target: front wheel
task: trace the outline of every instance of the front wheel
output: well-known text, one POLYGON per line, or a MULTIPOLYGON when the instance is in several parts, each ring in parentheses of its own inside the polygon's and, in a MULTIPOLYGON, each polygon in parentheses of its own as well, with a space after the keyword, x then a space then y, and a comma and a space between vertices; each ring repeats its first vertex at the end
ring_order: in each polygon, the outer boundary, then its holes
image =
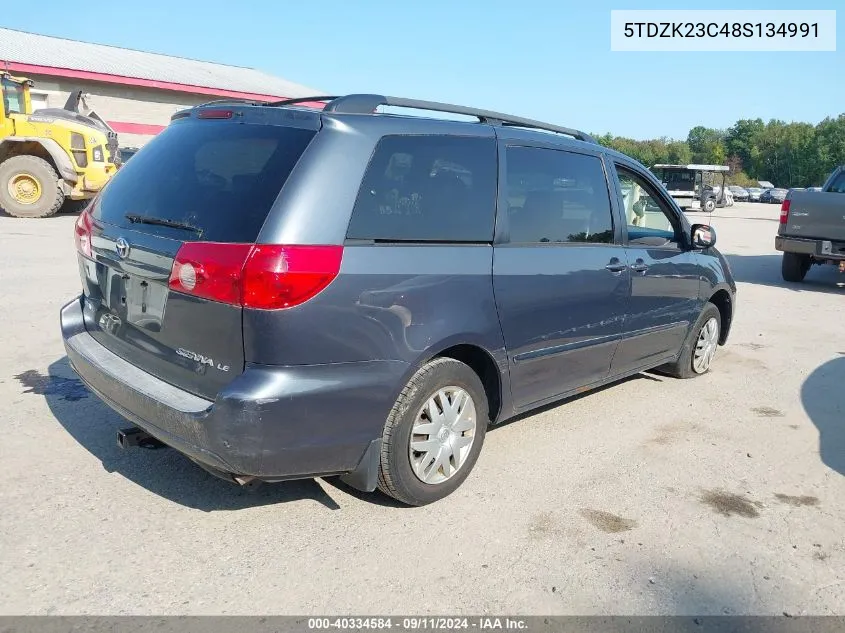
POLYGON ((719 343, 722 322, 720 310, 713 304, 708 302, 685 340, 677 361, 660 369, 672 376, 684 379, 693 378, 704 374, 709 371, 719 343))
POLYGON ((383 432, 378 487, 387 494, 408 505, 417 506, 429 504, 450 494, 459 487, 468 476, 480 454, 489 420, 488 403, 484 388, 477 374, 465 364, 450 358, 437 358, 420 368, 409 381, 399 396, 389 415, 383 432))
POLYGON ((54 215, 59 209, 64 201, 64 197, 59 176, 50 163, 37 156, 22 155, 12 157, 0 164, 0 207, 13 217, 28 218, 40 218, 54 215))
POLYGON ((704 201, 703 208, 704 211, 710 213, 714 211, 716 207, 716 200, 712 198, 708 198, 704 201))

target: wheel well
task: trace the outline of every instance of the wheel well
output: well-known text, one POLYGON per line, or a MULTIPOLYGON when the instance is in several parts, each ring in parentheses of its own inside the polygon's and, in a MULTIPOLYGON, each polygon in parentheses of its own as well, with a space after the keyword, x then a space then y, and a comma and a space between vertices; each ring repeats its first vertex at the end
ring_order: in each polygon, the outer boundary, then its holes
POLYGON ((40 143, 33 141, 11 141, 0 144, 0 163, 12 157, 24 155, 35 156, 44 160, 49 163, 52 167, 58 171, 57 165, 47 149, 40 143))
POLYGON ((479 347, 468 344, 459 344, 443 351, 436 357, 448 357, 462 362, 470 367, 481 379, 488 401, 489 412, 491 423, 497 419, 501 408, 501 378, 496 363, 486 351, 479 347))
POLYGON ((722 325, 719 343, 723 345, 726 341, 730 330, 732 317, 733 308, 731 298, 729 294, 726 290, 719 290, 708 300, 718 308, 720 313, 722 325))

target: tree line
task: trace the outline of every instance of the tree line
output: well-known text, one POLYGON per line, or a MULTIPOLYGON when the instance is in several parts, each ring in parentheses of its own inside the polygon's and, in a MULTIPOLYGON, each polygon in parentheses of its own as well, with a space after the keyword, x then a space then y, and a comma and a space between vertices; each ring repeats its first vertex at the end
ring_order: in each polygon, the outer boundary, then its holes
POLYGON ((599 143, 628 155, 650 168, 657 164, 718 164, 731 166, 728 182, 742 186, 756 185, 759 180, 769 181, 779 188, 820 186, 836 166, 845 164, 845 113, 833 118, 829 117, 817 124, 772 120, 766 123, 761 119, 744 119, 725 130, 697 126, 690 130, 686 140, 673 140, 665 137, 648 140, 638 140, 606 134, 597 137, 599 143))

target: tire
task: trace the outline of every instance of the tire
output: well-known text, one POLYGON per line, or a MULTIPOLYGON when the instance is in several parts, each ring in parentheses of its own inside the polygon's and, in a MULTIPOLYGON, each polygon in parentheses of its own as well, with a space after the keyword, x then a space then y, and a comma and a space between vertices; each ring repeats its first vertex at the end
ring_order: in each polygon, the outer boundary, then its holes
MULTIPOLYGON (((422 506, 446 497, 459 487, 470 473, 480 454, 489 420, 488 399, 480 378, 469 366, 450 358, 437 358, 420 368, 411 378, 400 394, 388 416, 382 438, 378 487, 385 493, 409 506, 422 506), (447 439, 425 434, 415 434, 414 446, 420 447, 432 442, 430 450, 411 452, 412 430, 433 427, 425 410, 431 401, 436 406, 444 393, 448 403, 450 394, 456 397, 461 391, 470 397, 476 414, 472 415, 466 399, 458 410, 466 415, 457 417, 457 432, 447 439), (453 467, 455 455, 447 456, 445 465, 442 458, 447 450, 451 451, 455 440, 468 438, 471 434, 472 440, 460 456, 457 469, 453 467), (473 419, 475 429, 463 431, 461 427, 468 423, 469 416, 473 419), (417 472, 430 473, 431 481, 425 483, 417 472), (417 464, 426 463, 429 469, 412 466, 412 456, 417 464), (447 465, 451 474, 446 476, 447 465), (451 386, 454 390, 445 394, 451 386), (429 457, 436 451, 436 457, 429 457)), ((451 413, 437 408, 435 417, 445 421, 451 413)), ((448 427, 441 427, 440 432, 449 436, 448 427)))
POLYGON ((785 281, 790 282, 802 282, 813 263, 809 255, 803 255, 794 253, 784 252, 782 260, 782 276, 785 281))
POLYGON ((712 198, 707 198, 703 204, 702 209, 706 212, 711 213, 715 210, 716 206, 716 201, 712 198))
POLYGON ((703 375, 710 370, 712 359, 718 345, 722 325, 721 314, 715 305, 709 302, 705 306, 696 322, 684 342, 678 360, 671 364, 661 367, 662 371, 677 378, 684 379, 694 378, 703 375), (696 352, 699 347, 699 340, 702 336, 702 331, 714 318, 716 323, 715 340, 715 345, 710 353, 710 358, 703 370, 696 367, 696 352))
POLYGON ((54 168, 42 158, 27 155, 10 157, 0 165, 0 207, 12 216, 22 218, 41 218, 54 215, 64 203, 64 194, 62 188, 62 182, 54 168), (22 202, 14 197, 11 190, 16 179, 21 179, 20 189, 34 198, 32 202, 22 202), (32 188, 31 183, 35 183, 36 189, 32 188))

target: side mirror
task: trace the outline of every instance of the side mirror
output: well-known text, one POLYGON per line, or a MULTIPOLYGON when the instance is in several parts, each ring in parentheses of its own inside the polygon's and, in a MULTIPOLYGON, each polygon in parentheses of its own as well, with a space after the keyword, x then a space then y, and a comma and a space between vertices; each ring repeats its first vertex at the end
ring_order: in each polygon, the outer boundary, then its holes
POLYGON ((694 224, 691 230, 692 244, 695 249, 705 249, 713 247, 716 242, 716 232, 711 226, 702 224, 694 224))

